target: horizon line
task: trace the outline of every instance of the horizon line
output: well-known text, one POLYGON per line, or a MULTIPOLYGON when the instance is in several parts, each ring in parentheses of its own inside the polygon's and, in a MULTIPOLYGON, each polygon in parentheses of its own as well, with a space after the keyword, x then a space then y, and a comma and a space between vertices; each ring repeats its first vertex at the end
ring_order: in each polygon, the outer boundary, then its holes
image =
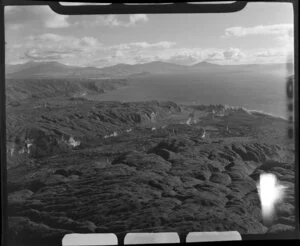
POLYGON ((148 64, 155 63, 163 63, 167 64, 180 66, 185 67, 192 67, 201 63, 219 66, 232 66, 253 65, 273 65, 294 64, 294 61, 281 62, 267 63, 249 63, 229 64, 223 64, 215 63, 205 60, 200 61, 192 64, 181 64, 165 61, 158 60, 141 63, 129 64, 131 63, 124 63, 120 62, 113 65, 102 66, 102 67, 91 66, 85 65, 87 66, 82 66, 66 64, 58 61, 36 61, 32 60, 22 63, 14 63, 16 64, 5 63, 5 67, 7 65, 12 66, 23 65, 31 63, 55 63, 71 67, 86 68, 95 68, 100 69, 112 67, 120 65, 127 65, 131 66, 148 64))

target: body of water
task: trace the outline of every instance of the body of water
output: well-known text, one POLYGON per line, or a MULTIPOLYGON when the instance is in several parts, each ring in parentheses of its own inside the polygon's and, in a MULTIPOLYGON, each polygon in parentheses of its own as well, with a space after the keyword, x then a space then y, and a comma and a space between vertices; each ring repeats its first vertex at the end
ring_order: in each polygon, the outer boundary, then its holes
POLYGON ((190 74, 159 74, 136 78, 132 78, 127 86, 121 87, 117 89, 98 96, 93 99, 104 101, 149 101, 147 100, 172 101, 182 104, 225 104, 233 106, 241 106, 249 109, 262 111, 279 116, 287 117, 286 80, 285 75, 266 73, 240 72, 238 73, 212 73, 190 74))

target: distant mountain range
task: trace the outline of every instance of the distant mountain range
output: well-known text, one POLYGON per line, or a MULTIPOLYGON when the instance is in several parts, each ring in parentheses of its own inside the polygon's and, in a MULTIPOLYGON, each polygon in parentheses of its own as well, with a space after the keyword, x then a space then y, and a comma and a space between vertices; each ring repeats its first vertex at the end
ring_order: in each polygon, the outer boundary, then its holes
POLYGON ((97 77, 101 76, 102 77, 108 77, 108 75, 104 74, 100 69, 92 67, 78 67, 65 65, 57 62, 27 62, 29 63, 14 65, 6 65, 6 74, 8 78, 42 78, 40 77, 50 78, 54 77, 58 78, 62 78, 67 77, 67 78, 74 77, 93 77, 93 76, 97 77))
POLYGON ((224 71, 233 72, 247 71, 280 72, 286 72, 288 67, 290 72, 287 74, 293 74, 293 64, 290 63, 286 64, 258 64, 236 65, 221 65, 210 63, 205 61, 189 66, 180 65, 176 64, 158 61, 152 62, 132 65, 128 64, 118 64, 113 66, 100 68, 92 67, 82 67, 70 66, 55 62, 29 62, 24 64, 10 65, 6 65, 6 74, 7 78, 83 78, 93 78, 97 79, 138 75, 153 74, 176 73, 182 73, 215 72, 226 72, 224 71))

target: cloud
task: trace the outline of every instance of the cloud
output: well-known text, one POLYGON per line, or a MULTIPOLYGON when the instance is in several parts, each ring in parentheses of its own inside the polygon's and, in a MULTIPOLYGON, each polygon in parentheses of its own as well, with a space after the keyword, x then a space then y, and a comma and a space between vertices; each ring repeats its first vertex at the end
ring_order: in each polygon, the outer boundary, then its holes
POLYGON ((250 51, 247 58, 250 60, 255 61, 252 63, 281 63, 292 62, 294 61, 290 60, 289 54, 287 53, 285 48, 283 47, 284 48, 264 49, 257 49, 250 53, 250 51))
POLYGON ((202 60, 203 58, 203 50, 197 49, 179 48, 181 49, 173 49, 169 50, 169 52, 162 53, 158 55, 158 56, 162 57, 160 59, 166 62, 169 62, 181 65, 190 65, 198 62, 202 60))
POLYGON ((247 55, 239 49, 235 48, 219 49, 210 48, 204 49, 193 48, 195 49, 171 49, 169 53, 160 54, 161 58, 166 61, 182 65, 191 65, 197 63, 201 61, 205 61, 217 63, 228 63, 241 62, 247 55))
POLYGON ((98 18, 99 23, 103 22, 103 24, 108 26, 117 27, 121 26, 122 27, 126 27, 133 26, 139 23, 147 22, 148 20, 148 19, 147 15, 143 14, 132 14, 134 15, 129 15, 128 20, 120 20, 120 17, 119 17, 115 15, 110 15, 100 18, 98 18))
POLYGON ((58 61, 66 64, 88 66, 100 66, 113 65, 119 63, 135 63, 148 60, 154 58, 153 54, 162 53, 175 45, 175 42, 166 41, 152 42, 154 43, 144 42, 138 42, 124 43, 116 45, 104 45, 97 39, 93 37, 83 37, 65 36, 52 33, 45 33, 45 34, 26 37, 22 43, 13 44, 7 46, 7 63, 20 63, 33 60, 36 61, 58 61))
POLYGON ((225 29, 225 35, 222 37, 244 37, 250 35, 284 35, 293 36, 293 25, 291 24, 278 24, 276 25, 261 25, 253 27, 233 27, 225 29))
POLYGON ((41 52, 40 50, 34 48, 25 52, 25 57, 31 59, 31 60, 40 61, 57 60, 68 57, 69 55, 71 55, 64 51, 54 51, 50 50, 41 52))
POLYGON ((143 63, 152 61, 156 60, 156 54, 160 53, 164 53, 176 44, 175 42, 165 41, 161 41, 159 42, 150 43, 148 42, 138 42, 124 43, 116 45, 102 47, 104 48, 101 51, 99 50, 98 56, 101 56, 101 59, 97 59, 97 66, 105 66, 114 65, 120 63, 134 64, 139 63, 143 63))
POLYGON ((25 39, 25 43, 21 45, 14 45, 12 48, 25 50, 21 59, 25 60, 46 61, 60 60, 68 58, 71 59, 76 59, 80 57, 86 55, 86 58, 99 47, 102 45, 98 40, 92 37, 86 37, 78 38, 70 36, 63 36, 51 33, 46 33, 41 35, 35 36, 30 36, 25 39))
POLYGON ((213 49, 215 48, 201 49, 196 48, 194 49, 171 49, 167 52, 163 52, 157 55, 158 60, 166 61, 178 64, 185 65, 191 65, 202 61, 206 61, 223 65, 232 64, 244 64, 267 63, 283 63, 287 62, 288 57, 283 47, 274 49, 254 49, 242 50, 238 48, 229 47, 224 49, 213 49))
POLYGON ((285 54, 286 53, 282 50, 270 49, 264 49, 260 51, 257 51, 257 52, 253 54, 258 57, 271 57, 284 56, 285 54))
POLYGON ((222 49, 210 48, 200 49, 202 48, 181 48, 177 47, 175 42, 166 40, 155 42, 136 42, 122 43, 115 45, 105 45, 95 38, 90 36, 79 37, 58 35, 53 33, 45 33, 45 34, 26 37, 21 43, 11 44, 6 45, 7 63, 20 63, 28 61, 57 61, 68 65, 89 66, 101 67, 115 65, 119 63, 135 64, 156 61, 161 61, 174 63, 184 65, 191 65, 202 61, 206 61, 221 64, 238 64, 261 63, 282 63, 287 61, 287 56, 285 47, 279 47, 275 49, 241 49, 234 47, 230 47, 222 49))
POLYGON ((175 63, 175 64, 184 65, 191 65, 197 63, 200 59, 198 57, 191 55, 183 55, 178 54, 171 56, 168 58, 163 60, 166 62, 175 63))
POLYGON ((129 23, 134 24, 138 23, 139 22, 147 22, 148 20, 148 18, 146 14, 133 14, 129 16, 129 23))
POLYGON ((148 20, 148 16, 145 14, 134 14, 126 16, 109 15, 92 17, 94 16, 83 16, 80 18, 73 17, 73 19, 77 19, 75 21, 75 25, 80 26, 99 26, 120 27, 130 27, 135 26, 142 23, 146 23, 148 20))
POLYGON ((5 9, 5 24, 16 29, 16 27, 20 28, 26 25, 30 25, 32 26, 37 25, 41 25, 41 23, 44 27, 51 28, 64 28, 70 25, 68 21, 68 16, 58 14, 53 11, 47 6, 6 6, 5 9))
POLYGON ((292 24, 278 24, 274 25, 262 25, 251 27, 245 28, 247 27, 233 27, 225 29, 225 33, 222 37, 224 38, 237 37, 241 38, 242 37, 258 35, 265 35, 274 36, 278 46, 280 49, 284 49, 286 51, 284 51, 286 55, 291 55, 294 51, 294 25, 292 24))
POLYGON ((142 42, 133 42, 125 44, 115 45, 117 46, 112 46, 112 48, 119 49, 127 50, 132 49, 144 49, 159 48, 163 48, 167 49, 170 48, 176 44, 175 42, 165 41, 162 41, 154 43, 142 42))
POLYGON ((238 61, 242 59, 247 56, 239 49, 235 48, 230 48, 224 51, 223 52, 224 58, 228 60, 234 60, 238 61))
POLYGON ((47 6, 6 6, 5 9, 5 21, 6 25, 8 25, 10 29, 17 29, 21 28, 25 25, 29 25, 33 27, 40 25, 47 28, 64 28, 72 26, 86 26, 90 27, 97 26, 122 27, 128 27, 135 26, 142 23, 146 23, 148 20, 148 16, 145 14, 135 14, 123 16, 111 15, 87 16, 72 16, 62 15, 58 14, 53 11, 47 6))

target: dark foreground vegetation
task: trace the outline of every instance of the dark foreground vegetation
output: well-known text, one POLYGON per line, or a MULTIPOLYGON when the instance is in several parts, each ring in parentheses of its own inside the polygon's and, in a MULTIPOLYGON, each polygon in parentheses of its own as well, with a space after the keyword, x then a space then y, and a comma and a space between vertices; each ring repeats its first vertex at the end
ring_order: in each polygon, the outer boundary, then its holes
POLYGON ((59 243, 65 233, 113 232, 118 233, 144 231, 144 232, 171 231, 175 232, 236 230, 244 234, 277 233, 294 230, 294 147, 292 141, 286 138, 287 120, 247 111, 241 108, 231 108, 220 105, 195 107, 181 106, 171 102, 142 102, 132 103, 110 102, 94 102, 81 98, 58 99, 53 100, 24 101, 21 105, 8 108, 7 128, 8 197, 9 234, 10 240, 21 245, 30 245, 40 242, 59 243), (277 214, 273 224, 268 226, 262 223, 260 204, 256 185, 261 172, 274 173, 284 185, 288 186, 285 198, 277 208, 277 214), (203 128, 207 132, 203 138, 203 128))

